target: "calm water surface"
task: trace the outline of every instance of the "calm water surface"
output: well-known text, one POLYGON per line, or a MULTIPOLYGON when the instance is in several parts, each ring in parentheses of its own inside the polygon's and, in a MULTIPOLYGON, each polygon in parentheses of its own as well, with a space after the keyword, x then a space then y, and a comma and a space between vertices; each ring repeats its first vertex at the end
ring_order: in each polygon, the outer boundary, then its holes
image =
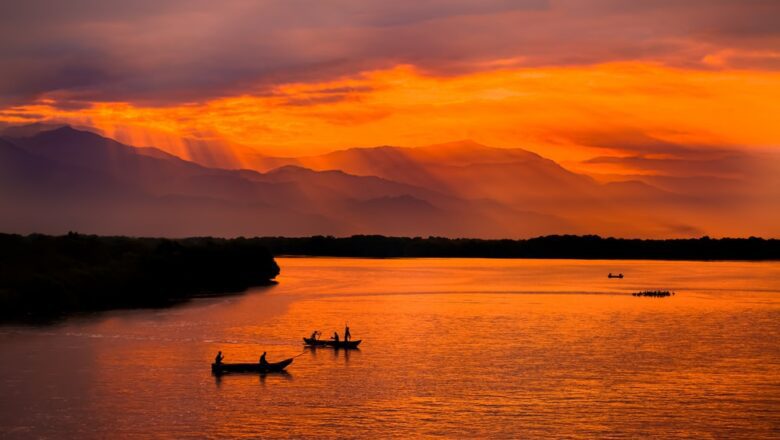
POLYGON ((434 259, 387 260, 284 258, 278 285, 230 297, 197 300, 172 309, 112 312, 77 318, 50 327, 0 327, 0 438, 201 438, 266 437, 381 438, 410 436, 572 438, 615 437, 780 438, 780 263, 434 259), (298 355, 287 375, 234 375, 216 379, 208 367, 218 349, 224 351, 226 362, 255 361, 264 350, 271 361, 298 355), (301 337, 315 330, 341 333, 347 320, 355 339, 364 339, 360 351, 302 350, 301 337), (636 298, 629 292, 650 288, 674 289, 678 295, 668 298, 636 298), (609 272, 625 272, 625 280, 606 279, 609 272))

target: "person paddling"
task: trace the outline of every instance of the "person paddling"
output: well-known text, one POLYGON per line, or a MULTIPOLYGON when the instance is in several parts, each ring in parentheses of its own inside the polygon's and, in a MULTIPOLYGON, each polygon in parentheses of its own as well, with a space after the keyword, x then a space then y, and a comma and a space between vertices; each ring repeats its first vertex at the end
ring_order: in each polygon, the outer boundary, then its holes
POLYGON ((334 334, 332 338, 330 339, 333 339, 335 343, 338 343, 339 341, 339 336, 337 332, 334 332, 334 334))
POLYGON ((315 330, 311 335, 310 339, 315 340, 317 340, 317 338, 320 333, 319 331, 315 330))
POLYGON ((259 360, 259 364, 262 365, 268 365, 268 363, 266 359, 266 351, 265 353, 264 351, 259 360))
POLYGON ((215 358, 215 364, 217 364, 218 365, 222 363, 223 357, 222 353, 220 350, 215 358))

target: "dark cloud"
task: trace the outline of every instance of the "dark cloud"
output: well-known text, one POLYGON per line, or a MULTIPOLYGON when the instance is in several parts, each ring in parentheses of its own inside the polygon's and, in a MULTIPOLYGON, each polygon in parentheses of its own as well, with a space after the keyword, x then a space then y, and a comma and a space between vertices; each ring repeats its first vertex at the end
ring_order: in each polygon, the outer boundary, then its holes
POLYGON ((6 111, 0 111, 0 117, 4 118, 15 119, 27 120, 32 121, 37 121, 46 118, 46 115, 30 112, 20 112, 12 110, 6 111))
POLYGON ((710 159, 722 159, 726 160, 744 154, 744 149, 734 146, 720 144, 688 143, 688 144, 670 141, 652 135, 638 129, 624 128, 613 128, 609 129, 574 132, 560 132, 558 136, 574 143, 585 146, 612 150, 624 156, 643 158, 657 158, 661 156, 666 159, 686 159, 690 158, 697 159, 705 158, 710 159))
POLYGON ((295 106, 311 106, 325 104, 330 104, 344 101, 349 99, 349 95, 337 95, 326 95, 292 98, 287 99, 284 101, 284 105, 295 106))
POLYGON ((747 177, 755 168, 757 159, 750 155, 735 151, 733 155, 713 158, 697 156, 674 158, 651 158, 643 156, 602 156, 590 159, 585 163, 600 164, 616 164, 629 169, 657 172, 665 175, 678 176, 700 176, 737 177, 747 177))
POLYGON ((373 88, 366 86, 360 87, 344 87, 322 88, 296 93, 292 96, 279 95, 284 97, 283 104, 291 106, 311 106, 323 104, 328 104, 351 100, 356 100, 360 99, 360 95, 365 93, 372 92, 373 88))
POLYGON ((600 156, 587 160, 586 164, 602 164, 615 165, 624 171, 644 173, 638 179, 655 185, 661 182, 660 187, 682 193, 705 194, 716 193, 721 195, 737 192, 745 194, 767 194, 776 202, 780 196, 780 153, 772 150, 749 149, 745 147, 725 144, 709 144, 683 143, 664 140, 638 130, 612 130, 572 133, 566 139, 581 145, 609 150, 611 154, 600 156))
POLYGON ((195 101, 238 93, 269 94, 277 83, 324 80, 338 76, 405 63, 439 74, 460 73, 499 59, 518 58, 527 66, 581 64, 626 60, 651 60, 679 66, 779 69, 777 50, 780 45, 780 2, 772 0, 649 0, 645 1, 601 0, 423 0, 390 2, 382 0, 339 0, 320 2, 297 0, 223 0, 218 2, 203 0, 70 0, 0 1, 0 105, 25 102, 44 95, 72 101, 115 100, 161 104, 195 101), (704 57, 726 50, 730 52, 713 63, 704 63, 704 57))

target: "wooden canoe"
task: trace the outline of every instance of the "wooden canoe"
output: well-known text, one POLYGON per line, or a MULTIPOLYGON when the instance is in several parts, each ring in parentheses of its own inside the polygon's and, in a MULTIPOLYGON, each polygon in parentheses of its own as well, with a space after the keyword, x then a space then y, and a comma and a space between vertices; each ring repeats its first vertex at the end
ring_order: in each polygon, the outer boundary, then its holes
POLYGON ((214 363, 211 364, 212 373, 216 374, 233 373, 262 373, 282 372, 289 365, 293 362, 293 357, 280 362, 264 364, 256 363, 234 363, 230 364, 222 363, 218 364, 214 363))
POLYGON ((343 341, 323 340, 308 338, 303 338, 305 345, 316 347, 322 346, 323 347, 327 346, 328 347, 350 349, 357 349, 362 340, 347 341, 343 341))

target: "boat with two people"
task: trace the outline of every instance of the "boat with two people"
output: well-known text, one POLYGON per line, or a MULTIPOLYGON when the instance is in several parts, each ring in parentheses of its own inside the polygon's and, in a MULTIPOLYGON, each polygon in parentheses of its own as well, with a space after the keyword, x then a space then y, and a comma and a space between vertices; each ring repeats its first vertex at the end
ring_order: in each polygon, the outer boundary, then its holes
POLYGON ((254 363, 232 363, 228 364, 222 362, 223 358, 221 351, 220 351, 211 366, 212 374, 219 375, 229 373, 258 373, 260 374, 285 372, 285 368, 291 364, 294 358, 290 358, 276 363, 270 363, 265 360, 265 351, 258 362, 254 363))

